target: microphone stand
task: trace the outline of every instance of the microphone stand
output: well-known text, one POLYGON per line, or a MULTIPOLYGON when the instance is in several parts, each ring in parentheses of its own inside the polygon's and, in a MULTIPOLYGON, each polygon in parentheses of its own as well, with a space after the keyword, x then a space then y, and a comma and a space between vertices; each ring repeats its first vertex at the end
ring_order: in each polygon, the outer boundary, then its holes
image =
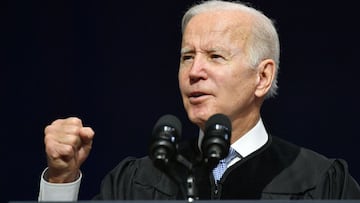
POLYGON ((196 200, 198 200, 198 191, 196 186, 193 168, 193 164, 180 154, 179 153, 176 157, 176 161, 181 164, 187 168, 189 173, 188 174, 186 181, 186 198, 188 202, 192 202, 196 200))

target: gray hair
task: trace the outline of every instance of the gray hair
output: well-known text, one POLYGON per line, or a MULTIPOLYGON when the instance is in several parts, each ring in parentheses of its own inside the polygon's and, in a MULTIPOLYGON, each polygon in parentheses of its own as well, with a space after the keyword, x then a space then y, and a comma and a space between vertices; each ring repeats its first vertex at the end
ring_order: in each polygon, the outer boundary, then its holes
POLYGON ((247 49, 249 62, 252 67, 257 67, 259 63, 265 59, 271 59, 275 61, 275 75, 270 89, 265 98, 269 98, 277 95, 277 91, 278 87, 277 83, 277 79, 279 68, 280 48, 280 44, 277 32, 273 21, 266 16, 260 11, 245 4, 241 2, 230 2, 219 0, 210 0, 208 1, 204 1, 199 4, 192 6, 184 15, 182 19, 182 31, 183 33, 188 23, 192 17, 201 13, 214 11, 229 10, 233 10, 237 11, 246 12, 254 16, 254 22, 252 31, 252 38, 250 38, 250 45, 247 49))

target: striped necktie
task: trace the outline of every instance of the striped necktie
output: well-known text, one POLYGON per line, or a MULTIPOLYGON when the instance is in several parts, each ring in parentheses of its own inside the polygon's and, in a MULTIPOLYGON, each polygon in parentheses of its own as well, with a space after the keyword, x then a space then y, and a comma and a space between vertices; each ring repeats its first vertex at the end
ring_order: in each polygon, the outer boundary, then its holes
POLYGON ((228 163, 234 158, 235 158, 237 153, 236 152, 234 149, 230 147, 228 156, 223 159, 219 161, 218 165, 213 169, 213 173, 216 184, 220 179, 227 168, 228 163))

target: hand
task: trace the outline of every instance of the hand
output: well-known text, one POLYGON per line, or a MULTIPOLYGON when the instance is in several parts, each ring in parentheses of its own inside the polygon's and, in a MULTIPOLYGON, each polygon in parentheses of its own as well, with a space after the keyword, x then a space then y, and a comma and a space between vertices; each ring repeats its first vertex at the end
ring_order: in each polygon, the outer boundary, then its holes
POLYGON ((94 135, 94 131, 89 127, 83 127, 82 121, 78 118, 74 117, 55 120, 52 124, 47 126, 44 131, 45 135, 44 141, 45 143, 45 148, 47 156, 48 168, 47 178, 49 182, 56 183, 63 183, 75 181, 79 175, 80 167, 89 155, 92 146, 92 142, 94 135))

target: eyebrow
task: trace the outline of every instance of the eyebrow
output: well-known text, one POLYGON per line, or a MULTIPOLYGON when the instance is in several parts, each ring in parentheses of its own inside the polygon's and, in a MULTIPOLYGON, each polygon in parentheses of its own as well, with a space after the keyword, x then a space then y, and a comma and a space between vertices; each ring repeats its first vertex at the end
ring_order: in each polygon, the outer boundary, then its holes
POLYGON ((233 55, 233 53, 232 52, 227 50, 220 47, 214 47, 207 50, 201 51, 197 51, 192 48, 190 48, 184 47, 186 48, 182 48, 180 53, 182 54, 180 55, 189 54, 193 54, 197 52, 204 53, 208 53, 206 54, 213 53, 219 52, 229 56, 233 55))
POLYGON ((194 53, 197 52, 193 49, 189 48, 184 47, 186 48, 182 48, 180 52, 182 54, 190 53, 194 53))

